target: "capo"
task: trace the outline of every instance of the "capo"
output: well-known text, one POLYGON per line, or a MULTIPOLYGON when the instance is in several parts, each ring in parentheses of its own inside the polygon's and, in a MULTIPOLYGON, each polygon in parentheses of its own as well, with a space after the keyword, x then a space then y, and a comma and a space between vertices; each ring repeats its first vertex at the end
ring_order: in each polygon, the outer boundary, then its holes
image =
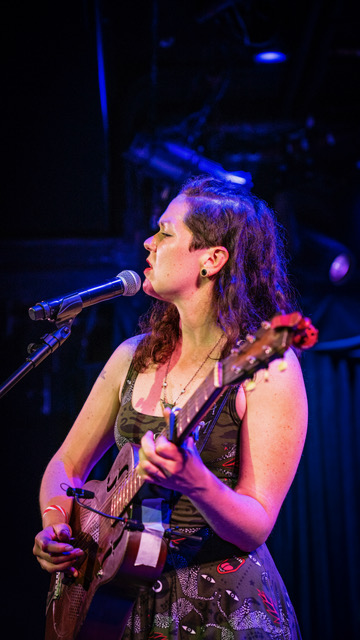
POLYGON ((172 443, 173 439, 176 419, 177 414, 180 410, 180 407, 179 407, 174 406, 171 410, 170 414, 169 427, 169 439, 172 443))

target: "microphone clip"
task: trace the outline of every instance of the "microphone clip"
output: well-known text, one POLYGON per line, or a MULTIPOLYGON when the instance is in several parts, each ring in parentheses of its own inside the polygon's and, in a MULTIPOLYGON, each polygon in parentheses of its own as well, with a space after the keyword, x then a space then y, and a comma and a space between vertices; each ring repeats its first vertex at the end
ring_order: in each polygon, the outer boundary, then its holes
MULTIPOLYGON (((68 323, 72 323, 77 315, 83 310, 83 302, 81 296, 78 294, 74 294, 63 298, 60 302, 58 309, 49 305, 46 301, 40 302, 37 305, 37 314, 39 314, 39 306, 41 310, 43 317, 51 322, 55 322, 57 327, 68 323)), ((37 319, 35 315, 35 310, 32 308, 29 312, 31 319, 37 319)))

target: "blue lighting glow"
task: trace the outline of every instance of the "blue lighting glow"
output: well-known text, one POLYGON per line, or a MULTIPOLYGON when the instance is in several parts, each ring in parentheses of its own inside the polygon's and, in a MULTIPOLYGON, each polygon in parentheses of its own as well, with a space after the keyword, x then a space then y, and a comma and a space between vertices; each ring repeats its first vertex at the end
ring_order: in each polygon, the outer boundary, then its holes
POLYGON ((106 87, 104 55, 103 48, 103 42, 101 28, 101 19, 99 11, 98 3, 95 3, 96 17, 96 47, 97 51, 98 73, 98 77, 100 100, 104 132, 107 138, 109 128, 108 111, 106 87))
POLYGON ((287 57, 285 53, 278 51, 264 51, 257 54, 256 54, 254 58, 256 62, 263 63, 271 64, 274 63, 278 63, 286 61, 287 57))

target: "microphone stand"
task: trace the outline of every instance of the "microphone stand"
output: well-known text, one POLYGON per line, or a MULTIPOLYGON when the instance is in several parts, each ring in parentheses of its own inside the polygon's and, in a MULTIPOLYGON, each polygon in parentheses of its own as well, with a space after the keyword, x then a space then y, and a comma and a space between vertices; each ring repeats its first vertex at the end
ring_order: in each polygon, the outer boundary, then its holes
POLYGON ((0 388, 0 398, 2 397, 31 370, 38 366, 45 358, 54 352, 57 348, 61 346, 66 339, 71 335, 71 325, 75 317, 60 322, 56 331, 46 334, 40 338, 40 344, 30 343, 27 348, 29 355, 26 359, 26 362, 16 370, 0 388))
MULTIPOLYGON (((36 344, 32 343, 28 345, 27 350, 29 354, 24 364, 18 369, 14 373, 0 388, 0 399, 19 381, 31 370, 38 366, 44 359, 55 351, 71 334, 71 326, 75 318, 82 310, 84 305, 79 294, 75 293, 64 297, 61 301, 55 317, 51 317, 51 312, 46 318, 51 322, 55 322, 57 327, 56 331, 44 335, 40 340, 40 344, 36 344)), ((29 315, 31 319, 36 319, 32 313, 32 308, 29 308, 29 315)))

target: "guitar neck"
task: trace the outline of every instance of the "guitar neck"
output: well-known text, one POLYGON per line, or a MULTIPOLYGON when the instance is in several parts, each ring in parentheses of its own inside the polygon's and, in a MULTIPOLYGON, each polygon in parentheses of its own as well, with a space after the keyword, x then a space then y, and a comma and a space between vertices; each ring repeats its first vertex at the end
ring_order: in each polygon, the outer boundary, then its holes
POLYGON ((188 435, 192 432, 210 409, 224 390, 222 383, 222 366, 221 362, 217 362, 213 370, 208 375, 202 384, 198 388, 179 412, 177 417, 175 430, 171 440, 179 447, 188 435))

